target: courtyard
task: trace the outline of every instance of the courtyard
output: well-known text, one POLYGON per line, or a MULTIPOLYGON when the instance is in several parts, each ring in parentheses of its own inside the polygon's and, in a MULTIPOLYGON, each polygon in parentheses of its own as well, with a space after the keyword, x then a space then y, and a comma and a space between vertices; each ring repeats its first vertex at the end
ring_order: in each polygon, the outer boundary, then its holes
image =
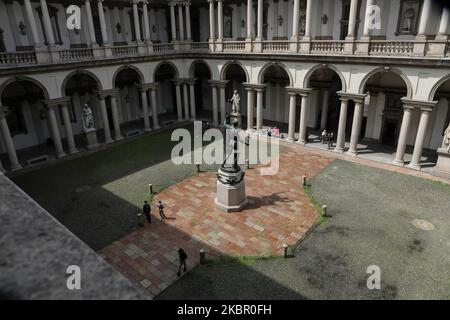
POLYGON ((448 298, 450 226, 445 216, 450 210, 448 185, 415 177, 421 173, 401 168, 383 169, 383 164, 376 165, 357 158, 342 160, 343 156, 294 145, 282 145, 278 175, 261 177, 257 166, 246 170, 246 190, 250 205, 240 213, 224 213, 214 207, 216 175, 217 166, 203 166, 198 174, 195 165, 174 165, 169 157, 175 142, 170 142, 170 131, 163 131, 109 147, 100 151, 17 176, 12 179, 71 231, 95 250, 110 264, 152 297, 163 299, 202 299, 211 298, 246 299, 399 298, 448 298), (153 224, 138 229, 136 214, 140 211, 144 200, 153 200, 153 224), (378 265, 382 271, 382 290, 366 289, 367 269, 369 265, 378 265), (177 251, 180 246, 188 253, 188 273, 177 282, 177 251), (159 200, 163 201, 168 219, 163 222, 158 219, 154 203, 159 200), (316 207, 326 203, 331 217, 320 219, 316 207), (300 183, 302 174, 307 175, 313 201, 300 183), (293 250, 294 258, 282 259, 284 243, 293 250), (199 265, 200 249, 206 250, 207 265, 199 265), (148 190, 148 183, 152 183, 156 195, 152 199, 148 190), (376 168, 354 163, 365 162, 376 168))

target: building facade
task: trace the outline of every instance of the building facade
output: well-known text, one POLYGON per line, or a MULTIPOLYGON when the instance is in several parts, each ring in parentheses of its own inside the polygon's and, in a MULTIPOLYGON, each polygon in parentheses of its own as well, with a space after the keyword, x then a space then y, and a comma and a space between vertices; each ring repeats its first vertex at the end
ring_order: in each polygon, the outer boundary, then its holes
POLYGON ((226 103, 234 89, 239 91, 247 128, 261 129, 267 124, 285 127, 287 140, 306 144, 309 131, 325 129, 336 133, 335 151, 358 155, 358 142, 365 140, 393 149, 392 163, 404 166, 405 151, 411 150, 410 168, 420 169, 423 155, 430 155, 441 146, 443 133, 450 121, 450 68, 449 9, 432 0, 279 0, 119 1, 97 0, 74 1, 56 0, 0 0, 0 163, 3 170, 18 170, 32 164, 32 160, 40 156, 61 158, 84 149, 82 111, 85 103, 91 107, 100 143, 112 143, 124 139, 136 130, 152 131, 169 122, 207 118, 216 124, 220 124, 231 107, 226 103), (71 20, 78 11, 80 20, 71 20))

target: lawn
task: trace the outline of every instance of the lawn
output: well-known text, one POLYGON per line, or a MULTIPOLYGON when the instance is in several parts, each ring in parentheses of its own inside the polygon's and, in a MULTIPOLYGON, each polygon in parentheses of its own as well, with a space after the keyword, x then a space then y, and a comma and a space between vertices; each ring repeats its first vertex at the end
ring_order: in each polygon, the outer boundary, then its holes
POLYGON ((345 161, 337 160, 311 180, 311 194, 318 203, 327 205, 329 217, 317 226, 296 249, 294 258, 257 260, 246 263, 240 260, 211 263, 198 267, 159 295, 158 299, 332 299, 450 299, 450 200, 450 186, 410 176, 372 168, 345 161), (366 285, 368 276, 367 267, 375 265, 381 269, 381 290, 369 290, 366 285))

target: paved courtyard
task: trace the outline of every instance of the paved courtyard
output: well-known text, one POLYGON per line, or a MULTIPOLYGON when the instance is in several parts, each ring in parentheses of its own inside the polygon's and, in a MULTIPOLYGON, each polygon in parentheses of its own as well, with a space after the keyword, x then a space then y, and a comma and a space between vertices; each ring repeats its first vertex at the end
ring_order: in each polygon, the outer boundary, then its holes
POLYGON ((300 184, 301 176, 306 173, 308 177, 312 177, 329 164, 333 160, 328 157, 296 150, 287 150, 282 153, 279 173, 272 176, 260 176, 258 167, 246 171, 246 191, 250 204, 246 209, 238 213, 225 213, 215 208, 214 204, 216 177, 212 172, 200 173, 166 189, 156 196, 155 201, 162 200, 166 207, 166 213, 169 219, 162 223, 154 216, 152 225, 138 230, 98 252, 109 262, 135 283, 146 288, 154 295, 175 281, 178 266, 177 250, 180 246, 188 252, 190 268, 198 263, 200 249, 205 249, 209 257, 218 255, 241 256, 266 256, 281 255, 283 251, 283 244, 294 245, 300 240, 316 221, 318 214, 300 184))

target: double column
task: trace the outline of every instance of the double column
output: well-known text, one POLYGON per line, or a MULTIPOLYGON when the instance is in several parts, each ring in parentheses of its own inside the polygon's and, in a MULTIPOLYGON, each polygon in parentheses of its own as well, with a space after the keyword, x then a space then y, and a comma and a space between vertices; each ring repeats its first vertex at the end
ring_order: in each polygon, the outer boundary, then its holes
POLYGON ((150 84, 145 84, 140 87, 142 105, 143 107, 144 128, 146 132, 151 131, 149 109, 149 104, 148 95, 150 91, 151 108, 152 112, 152 120, 153 130, 159 129, 157 109, 156 95, 156 91, 159 85, 155 83, 148 83, 150 84))
POLYGON ((307 120, 309 108, 309 96, 311 92, 311 89, 297 89, 301 98, 300 120, 299 135, 297 143, 305 145, 307 141, 307 120))
MULTIPOLYGON (((0 105, 0 128, 3 139, 11 166, 10 168, 12 171, 21 169, 22 167, 19 162, 14 144, 10 132, 7 122, 6 117, 8 112, 8 108, 0 105)), ((1 172, 2 166, 0 161, 0 170, 1 172)))
POLYGON ((247 130, 252 130, 254 125, 254 113, 255 95, 255 91, 254 87, 248 84, 244 84, 245 88, 247 92, 247 130))
POLYGON ((176 100, 178 121, 183 121, 183 109, 184 111, 184 120, 196 120, 195 91, 195 86, 196 78, 190 79, 179 79, 173 80, 176 88, 176 100))
POLYGON ((266 86, 267 85, 261 85, 261 84, 254 87, 256 92, 256 129, 260 131, 263 127, 263 109, 264 97, 264 93, 266 86))
POLYGON ((404 112, 395 159, 394 158, 393 164, 403 166, 404 164, 404 158, 407 142, 411 128, 410 129, 412 114, 416 109, 420 114, 420 118, 417 132, 414 145, 414 149, 411 162, 410 161, 409 167, 420 171, 421 166, 420 164, 424 146, 425 139, 430 121, 432 111, 437 102, 419 101, 410 100, 402 98, 404 112))
POLYGON ((190 1, 169 1, 170 12, 172 37, 172 41, 185 41, 183 40, 191 41, 192 38, 191 31, 190 4, 191 5, 190 1), (176 26, 177 22, 177 18, 175 12, 175 6, 178 6, 178 21, 179 33, 177 36, 176 26), (183 14, 183 6, 185 9, 185 17, 183 14), (186 32, 184 31, 186 26, 186 32))
POLYGON ((219 120, 218 101, 218 87, 219 81, 211 80, 208 81, 208 82, 211 88, 212 100, 213 125, 217 125, 219 124, 219 120))
POLYGON ((121 134, 118 112, 117 97, 121 95, 119 89, 112 89, 108 90, 98 91, 99 104, 103 122, 103 126, 105 137, 105 143, 112 143, 113 141, 111 137, 110 124, 109 124, 107 108, 106 104, 106 100, 109 96, 110 100, 111 114, 113 122, 114 132, 116 141, 119 141, 125 138, 121 134))

